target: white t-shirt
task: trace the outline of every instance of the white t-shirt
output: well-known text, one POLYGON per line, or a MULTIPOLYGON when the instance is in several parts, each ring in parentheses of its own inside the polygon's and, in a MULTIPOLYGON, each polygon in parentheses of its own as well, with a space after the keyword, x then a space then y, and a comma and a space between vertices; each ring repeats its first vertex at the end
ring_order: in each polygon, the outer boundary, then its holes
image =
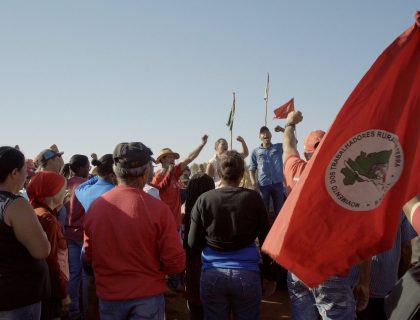
POLYGON ((209 160, 209 164, 211 164, 213 168, 214 174, 213 179, 215 183, 215 187, 218 188, 222 187, 221 186, 221 179, 219 174, 220 168, 219 160, 218 160, 216 155, 215 155, 209 160))

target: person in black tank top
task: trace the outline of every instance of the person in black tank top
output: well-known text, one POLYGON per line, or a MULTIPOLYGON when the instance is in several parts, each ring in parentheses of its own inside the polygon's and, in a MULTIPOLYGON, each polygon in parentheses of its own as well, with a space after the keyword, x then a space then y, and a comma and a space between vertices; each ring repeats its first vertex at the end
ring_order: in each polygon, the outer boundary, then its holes
POLYGON ((10 147, 0 147, 0 272, 0 318, 15 319, 40 319, 40 301, 49 294, 49 281, 48 268, 44 259, 49 255, 50 245, 32 208, 28 202, 18 194, 26 178, 25 156, 18 150, 10 147))

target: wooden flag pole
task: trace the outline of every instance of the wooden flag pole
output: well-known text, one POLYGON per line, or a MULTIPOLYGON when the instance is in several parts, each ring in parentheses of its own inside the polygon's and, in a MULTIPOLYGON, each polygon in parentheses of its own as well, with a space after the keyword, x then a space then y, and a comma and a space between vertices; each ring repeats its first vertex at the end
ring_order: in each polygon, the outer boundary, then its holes
MULTIPOLYGON (((233 113, 233 117, 232 121, 234 118, 234 114, 236 110, 235 111, 236 107, 236 101, 235 92, 232 93, 233 95, 232 109, 233 113)), ((232 124, 230 132, 230 142, 231 150, 233 150, 233 121, 232 124)))
POLYGON ((265 90, 264 96, 265 104, 265 126, 267 126, 267 119, 268 105, 269 89, 269 73, 267 73, 267 78, 265 90))
POLYGON ((267 116, 268 102, 268 95, 267 98, 265 100, 265 126, 267 126, 267 116))

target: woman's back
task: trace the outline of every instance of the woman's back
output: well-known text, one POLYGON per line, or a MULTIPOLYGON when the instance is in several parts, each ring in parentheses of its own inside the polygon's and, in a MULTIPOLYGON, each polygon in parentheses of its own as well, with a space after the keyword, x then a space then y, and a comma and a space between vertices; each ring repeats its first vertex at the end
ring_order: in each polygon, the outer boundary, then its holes
POLYGON ((4 214, 9 205, 14 201, 21 197, 5 191, 0 191, 0 289, 0 311, 10 310, 34 303, 40 301, 48 291, 49 286, 48 269, 45 260, 37 259, 33 258, 27 249, 17 240, 13 228, 4 221, 4 214))

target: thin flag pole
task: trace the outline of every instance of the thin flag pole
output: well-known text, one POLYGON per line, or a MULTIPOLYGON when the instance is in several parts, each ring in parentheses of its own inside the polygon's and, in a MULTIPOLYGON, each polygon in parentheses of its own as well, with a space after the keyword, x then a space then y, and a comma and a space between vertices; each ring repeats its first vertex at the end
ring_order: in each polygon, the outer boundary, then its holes
POLYGON ((230 133, 230 141, 231 151, 233 148, 233 125, 234 115, 236 107, 236 99, 235 92, 233 92, 232 95, 233 95, 232 110, 232 123, 230 133))
POLYGON ((267 119, 268 105, 269 89, 269 73, 267 73, 267 77, 265 91, 264 95, 265 105, 265 126, 267 126, 267 119))

